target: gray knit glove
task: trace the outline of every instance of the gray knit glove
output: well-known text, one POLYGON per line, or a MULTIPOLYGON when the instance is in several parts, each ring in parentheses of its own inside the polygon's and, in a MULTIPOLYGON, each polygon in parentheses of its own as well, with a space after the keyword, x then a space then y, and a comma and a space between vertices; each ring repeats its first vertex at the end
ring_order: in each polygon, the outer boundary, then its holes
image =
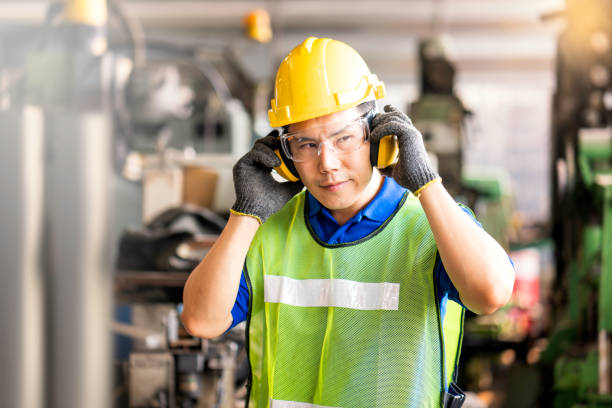
POLYGON ((422 135, 413 125, 410 118, 398 109, 390 105, 384 106, 384 113, 379 113, 372 119, 370 138, 372 142, 377 142, 387 135, 396 135, 398 140, 399 150, 399 157, 397 163, 392 170, 391 175, 399 184, 413 192, 415 192, 429 182, 439 177, 437 173, 432 168, 424 146, 422 135))
POLYGON ((272 168, 280 165, 282 161, 275 155, 274 150, 281 148, 278 131, 274 130, 265 137, 256 141, 252 149, 237 162, 233 169, 233 176, 236 199, 231 211, 241 215, 248 215, 259 219, 262 224, 268 217, 282 208, 289 199, 302 190, 303 186, 302 182, 277 182, 271 174, 272 168))

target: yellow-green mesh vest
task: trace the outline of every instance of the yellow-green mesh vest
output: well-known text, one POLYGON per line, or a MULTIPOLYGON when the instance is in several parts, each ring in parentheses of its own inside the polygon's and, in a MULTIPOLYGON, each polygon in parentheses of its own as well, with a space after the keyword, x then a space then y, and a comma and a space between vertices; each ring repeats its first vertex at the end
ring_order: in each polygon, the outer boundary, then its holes
POLYGON ((437 251, 431 230, 417 198, 407 193, 395 213, 379 228, 363 239, 348 244, 330 245, 318 241, 305 222, 305 192, 301 192, 260 227, 248 252, 246 266, 250 295, 247 341, 251 372, 248 407, 278 407, 282 408, 335 407, 355 408, 362 407, 440 407, 444 390, 456 366, 462 334, 463 309, 449 300, 442 329, 433 272, 437 251), (372 293, 387 298, 379 304, 372 304, 372 293), (302 293, 306 288, 313 288, 314 293, 302 293), (394 300, 391 288, 399 289, 394 300))

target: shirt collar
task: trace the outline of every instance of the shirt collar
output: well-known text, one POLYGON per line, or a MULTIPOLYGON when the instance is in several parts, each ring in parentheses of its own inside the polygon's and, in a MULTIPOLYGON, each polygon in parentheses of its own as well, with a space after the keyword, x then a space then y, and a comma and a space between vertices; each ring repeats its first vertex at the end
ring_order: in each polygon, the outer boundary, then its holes
POLYGON ((324 208, 320 202, 307 190, 308 208, 308 217, 312 217, 320 212, 321 212, 322 208, 324 208))
POLYGON ((395 211, 401 200, 406 190, 396 183, 394 179, 385 177, 383 185, 373 200, 362 210, 364 216, 374 221, 384 222, 395 211))
MULTIPOLYGON (((406 191, 407 190, 399 185, 391 178, 384 177, 384 183, 374 198, 366 207, 356 214, 353 218, 358 217, 359 219, 363 216, 373 221, 383 222, 394 212, 406 191)), ((325 208, 309 191, 307 195, 309 208, 308 215, 311 218, 321 212, 325 208)))

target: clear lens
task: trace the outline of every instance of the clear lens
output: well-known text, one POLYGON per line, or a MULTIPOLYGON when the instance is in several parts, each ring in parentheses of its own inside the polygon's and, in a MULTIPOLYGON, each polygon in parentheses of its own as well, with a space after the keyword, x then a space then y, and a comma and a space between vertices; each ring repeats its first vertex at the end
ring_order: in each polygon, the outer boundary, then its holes
POLYGON ((366 120, 363 118, 359 118, 327 137, 322 139, 319 134, 327 132, 320 132, 318 128, 286 134, 281 136, 282 145, 286 155, 291 159, 298 162, 313 160, 319 155, 322 144, 327 144, 328 149, 331 149, 335 154, 340 155, 352 152, 360 148, 368 139, 369 134, 366 120))

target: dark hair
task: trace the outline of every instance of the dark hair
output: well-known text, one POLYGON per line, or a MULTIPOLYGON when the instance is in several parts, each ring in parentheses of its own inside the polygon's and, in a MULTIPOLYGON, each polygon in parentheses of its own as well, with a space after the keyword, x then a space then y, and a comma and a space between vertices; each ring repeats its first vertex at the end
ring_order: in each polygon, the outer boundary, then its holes
POLYGON ((372 111, 372 110, 376 110, 376 100, 372 100, 361 103, 357 106, 358 112, 359 110, 360 115, 364 115, 372 111))

